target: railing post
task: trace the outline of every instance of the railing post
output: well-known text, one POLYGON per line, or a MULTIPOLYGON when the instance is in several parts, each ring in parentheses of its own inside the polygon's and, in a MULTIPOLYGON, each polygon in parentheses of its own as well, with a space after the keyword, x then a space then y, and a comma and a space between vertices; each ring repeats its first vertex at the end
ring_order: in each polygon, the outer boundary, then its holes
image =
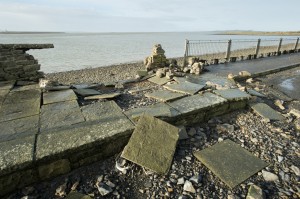
POLYGON ((226 62, 229 62, 230 58, 231 50, 231 46, 232 40, 230 40, 232 39, 228 40, 228 43, 226 55, 226 62))
POLYGON ((277 51, 277 55, 280 55, 280 51, 282 43, 282 39, 283 40, 281 37, 280 39, 277 51))
POLYGON ((186 60, 188 56, 188 52, 189 54, 188 49, 189 42, 186 38, 185 43, 185 49, 184 58, 183 67, 185 67, 187 62, 187 60, 186 60))
POLYGON ((258 40, 255 53, 256 57, 258 57, 260 46, 261 39, 258 39, 258 40))
POLYGON ((294 51, 295 53, 297 50, 299 41, 299 37, 298 37, 295 44, 294 51))

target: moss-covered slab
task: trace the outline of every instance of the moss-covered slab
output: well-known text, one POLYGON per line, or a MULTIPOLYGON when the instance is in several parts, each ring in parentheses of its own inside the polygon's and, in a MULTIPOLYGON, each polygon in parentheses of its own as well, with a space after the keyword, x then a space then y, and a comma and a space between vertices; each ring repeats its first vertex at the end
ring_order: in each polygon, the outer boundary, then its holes
POLYGON ((168 103, 169 105, 177 110, 181 113, 184 114, 188 114, 201 111, 202 110, 207 110, 207 109, 212 107, 217 106, 226 102, 227 100, 214 94, 210 93, 205 93, 202 95, 199 94, 187 97, 168 103))
POLYGON ((38 133, 39 121, 39 116, 37 115, 33 116, 23 118, 0 123, 0 130, 1 128, 0 135, 0 142, 2 142, 18 138, 23 137, 30 135, 33 135, 38 133))
POLYGON ((256 113, 261 116, 265 119, 269 121, 276 120, 284 120, 285 118, 281 114, 270 107, 266 104, 262 103, 255 103, 257 104, 252 104, 251 107, 255 113, 256 113))
POLYGON ((53 103, 66 101, 77 100, 77 97, 73 90, 69 89, 69 90, 60 91, 50 92, 43 93, 43 104, 48 104, 53 103))
MULTIPOLYGON (((38 136, 37 141, 36 156, 37 160, 46 159, 57 159, 58 156, 64 158, 68 157, 75 156, 80 152, 87 150, 94 150, 99 147, 105 142, 111 141, 115 139, 120 139, 124 137, 129 137, 133 130, 134 126, 130 120, 124 115, 115 114, 117 115, 107 115, 106 117, 102 117, 95 122, 85 122, 73 125, 68 128, 52 129, 46 133, 42 133, 38 136)), ((110 155, 118 152, 111 148, 110 155)), ((90 116, 89 117, 92 121, 94 117, 90 116)))
POLYGON ((48 129, 67 126, 82 122, 86 121, 85 120, 82 113, 76 100, 71 101, 61 102, 51 104, 43 105, 41 109, 41 116, 40 114, 41 122, 41 132, 43 132, 48 129))
POLYGON ((247 100, 251 98, 251 96, 245 92, 242 91, 238 89, 226 89, 224 90, 215 90, 214 93, 230 101, 236 101, 247 100))
POLYGON ((237 144, 230 140, 225 140, 224 142, 218 143, 213 146, 200 151, 195 151, 194 156, 204 164, 209 169, 225 183, 231 188, 233 188, 247 179, 268 165, 268 164, 256 157, 246 150, 237 144))
POLYGON ((15 81, 3 81, 1 82, 0 83, 0 90, 9 90, 13 88, 15 84, 15 81))
POLYGON ((74 92, 79 95, 84 97, 88 96, 99 95, 100 93, 100 92, 94 89, 74 89, 74 92))
POLYGON ((180 82, 182 83, 166 85, 163 87, 165 88, 172 91, 176 92, 180 92, 181 93, 193 95, 205 87, 205 84, 201 85, 202 84, 197 84, 189 82, 180 82))
POLYGON ((166 174, 168 172, 171 165, 176 148, 177 143, 179 136, 179 128, 178 128, 163 121, 148 115, 142 115, 127 145, 124 149, 121 155, 122 157, 131 161, 141 166, 145 167, 154 171, 158 173, 166 174))
POLYGON ((3 175, 11 172, 17 170, 21 170, 32 163, 33 159, 33 152, 34 148, 35 136, 28 136, 20 139, 16 139, 9 141, 0 143, 0 175, 3 175))
POLYGON ((93 104, 87 105, 82 107, 82 112, 86 121, 95 121, 100 120, 104 118, 112 118, 110 119, 116 118, 120 118, 124 117, 125 119, 125 115, 122 113, 122 109, 113 101, 110 101, 106 102, 97 102, 93 104))
POLYGON ((149 81, 156 84, 161 85, 163 85, 171 81, 172 80, 168 79, 165 77, 160 78, 156 76, 152 77, 147 80, 149 81))
MULTIPOLYGON (((8 121, 31 116, 38 115, 40 111, 40 100, 29 100, 12 104, 11 103, 5 104, 6 100, 5 100, 0 109, 0 122, 8 121)), ((13 92, 16 93, 18 92, 13 92)))
POLYGON ((125 111, 125 115, 129 116, 127 117, 129 118, 136 123, 138 122, 140 116, 144 114, 150 115, 154 117, 161 118, 161 119, 170 118, 180 115, 180 113, 175 109, 164 103, 159 103, 157 104, 139 108, 135 108, 127 111, 125 111))
POLYGON ((186 94, 174 92, 166 90, 161 90, 159 91, 155 91, 151 93, 146 93, 145 96, 151 98, 164 102, 171 101, 181 98, 186 96, 186 94))

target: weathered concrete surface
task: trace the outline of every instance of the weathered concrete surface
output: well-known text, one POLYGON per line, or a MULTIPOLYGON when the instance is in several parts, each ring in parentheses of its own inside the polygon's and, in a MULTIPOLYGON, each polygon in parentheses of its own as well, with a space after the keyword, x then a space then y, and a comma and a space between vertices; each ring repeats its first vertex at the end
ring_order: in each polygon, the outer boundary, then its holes
POLYGON ((27 90, 15 92, 11 92, 7 95, 5 101, 2 103, 6 104, 9 104, 14 105, 18 103, 23 103, 24 101, 28 102, 29 101, 33 103, 39 103, 41 96, 41 91, 38 89, 35 89, 31 90, 27 90))
POLYGON ((145 107, 140 108, 136 108, 126 111, 125 110, 125 115, 129 118, 134 122, 137 123, 141 115, 145 114, 162 119, 166 121, 168 121, 173 118, 181 114, 177 111, 177 110, 164 103, 159 103, 157 104, 145 107))
POLYGON ((177 143, 179 136, 179 129, 161 120, 157 119, 152 116, 146 115, 142 115, 128 143, 120 156, 137 164, 162 174, 166 174, 168 172, 171 165, 176 148, 177 143))
POLYGON ((74 92, 79 95, 85 97, 95 95, 97 95, 102 94, 98 91, 93 89, 74 89, 74 92))
POLYGON ((227 89, 225 90, 215 90, 214 93, 230 101, 236 101, 247 100, 251 98, 251 96, 245 92, 242 91, 238 89, 227 89))
POLYGON ((21 170, 30 164, 33 160, 33 152, 34 148, 35 136, 28 136, 22 138, 0 143, 0 174, 1 176, 14 171, 17 170, 21 170))
POLYGON ((251 107, 254 111, 256 113, 261 116, 265 119, 269 121, 276 120, 281 120, 281 121, 285 119, 281 114, 273 109, 267 105, 263 103, 259 103, 255 104, 252 104, 251 107))
POLYGON ((158 90, 160 91, 155 91, 151 93, 146 93, 145 96, 151 98, 164 102, 172 101, 186 96, 186 94, 173 92, 172 91, 164 90, 158 90))
POLYGON ((203 150, 194 152, 194 156, 204 164, 209 169, 224 182, 231 188, 233 188, 247 179, 268 165, 268 164, 253 155, 247 151, 237 144, 230 140, 226 140, 222 142, 214 145, 214 146, 207 148, 203 150))
POLYGON ((19 91, 34 90, 39 90, 40 88, 39 84, 30 84, 32 85, 27 85, 13 88, 11 91, 13 92, 15 91, 19 91))
POLYGON ((39 121, 39 115, 34 115, 36 116, 32 116, 23 118, 0 123, 0 127, 1 131, 0 132, 0 142, 2 142, 27 136, 30 135, 34 135, 38 133, 39 121))
POLYGON ((9 90, 3 90, 5 89, 1 90, 0 88, 0 109, 2 105, 2 104, 6 97, 6 96, 9 92, 9 90))
POLYGON ((180 82, 182 83, 166 85, 163 87, 165 88, 172 91, 176 92, 180 92, 181 93, 193 95, 197 93, 199 91, 205 87, 205 83, 204 85, 192 83, 190 82, 180 82))
POLYGON ((219 88, 226 87, 224 88, 229 88, 235 86, 235 85, 234 81, 227 79, 227 75, 226 77, 222 76, 219 76, 215 74, 208 72, 210 73, 206 73, 199 75, 201 76, 189 75, 186 77, 186 81, 187 81, 198 84, 203 85, 214 85, 219 88))
POLYGON ((78 123, 84 122, 85 120, 82 113, 76 100, 71 101, 61 102, 51 104, 43 105, 41 109, 41 115, 40 113, 41 123, 41 129, 40 129, 42 133, 46 130, 48 129, 61 127, 68 126, 78 123))
POLYGON ((15 81, 1 81, 0 84, 0 90, 8 90, 12 89, 15 84, 15 81))
POLYGON ((66 101, 76 100, 77 98, 76 94, 71 89, 69 90, 59 91, 53 92, 49 92, 43 93, 43 104, 47 104, 66 101))
POLYGON ((121 95, 121 93, 110 93, 108 94, 95 95, 86 97, 85 96, 84 100, 90 100, 105 99, 110 99, 115 98, 121 95))
POLYGON ((165 77, 160 78, 156 76, 152 77, 147 80, 149 81, 156 84, 161 85, 167 84, 166 83, 171 81, 172 80, 168 79, 165 77))

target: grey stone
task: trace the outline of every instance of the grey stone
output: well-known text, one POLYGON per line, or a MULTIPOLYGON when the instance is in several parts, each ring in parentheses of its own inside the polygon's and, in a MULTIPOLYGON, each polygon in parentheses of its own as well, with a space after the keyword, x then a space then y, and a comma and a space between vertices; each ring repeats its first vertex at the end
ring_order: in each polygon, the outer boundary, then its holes
POLYGON ((150 98, 154 98, 155 99, 163 102, 172 101, 186 96, 186 94, 178 93, 165 90, 160 90, 162 91, 155 91, 151 93, 146 93, 145 96, 150 98))
POLYGON ((169 90, 182 93, 187 94, 193 95, 205 87, 205 85, 196 84, 188 82, 182 82, 184 83, 174 84, 166 85, 163 87, 169 90))
POLYGON ((5 82, 0 82, 0 90, 9 90, 13 88, 15 84, 15 81, 3 81, 5 82))
POLYGON ((196 193, 196 191, 191 182, 187 180, 186 180, 184 184, 183 190, 188 192, 195 193, 196 193))
POLYGON ((98 190, 101 195, 102 196, 103 196, 107 195, 113 191, 111 188, 112 187, 110 187, 104 183, 97 183, 96 185, 98 190))
POLYGON ((264 180, 269 182, 272 181, 277 181, 278 180, 278 176, 273 173, 263 170, 262 172, 263 178, 266 179, 264 180))
POLYGON ((84 122, 85 120, 82 113, 76 100, 71 101, 61 102, 51 104, 43 105, 41 109, 41 116, 40 114, 41 122, 41 132, 43 132, 48 129, 62 127, 72 125, 78 123, 84 122))
POLYGON ((217 176, 231 188, 233 188, 247 179, 268 165, 268 164, 258 158, 254 156, 250 153, 237 144, 228 139, 224 141, 216 144, 211 147, 207 148, 203 150, 194 152, 194 156, 199 160, 207 167, 217 176))
POLYGON ((79 95, 85 97, 95 95, 97 95, 102 94, 98 91, 93 89, 74 89, 74 92, 79 95))
POLYGON ((110 99, 115 98, 121 95, 121 93, 110 93, 108 94, 95 95, 86 97, 85 96, 84 100, 90 100, 105 99, 110 99))
POLYGON ((227 100, 223 98, 218 96, 211 93, 205 93, 202 95, 195 95, 187 97, 168 103, 169 105, 177 110, 181 113, 184 114, 188 113, 199 112, 200 110, 204 110, 203 111, 215 106, 225 103, 227 100))
POLYGON ((266 96, 260 93, 255 90, 251 89, 247 89, 247 92, 251 95, 264 98, 265 96, 266 98, 266 96))
POLYGON ((248 93, 242 91, 238 89, 228 89, 224 90, 215 90, 214 93, 230 101, 235 101, 246 100, 251 98, 251 96, 247 94, 248 93))
POLYGON ((259 103, 251 105, 251 107, 257 114, 261 116, 265 119, 269 121, 270 120, 284 120, 285 118, 279 113, 267 105, 263 103, 259 103))
POLYGON ((161 85, 163 85, 169 82, 170 81, 172 80, 168 79, 165 77, 160 78, 160 77, 155 76, 148 79, 148 81, 149 81, 156 84, 161 85))
POLYGON ((39 121, 39 116, 37 115, 33 116, 23 118, 0 123, 0 130, 1 128, 0 135, 0 142, 6 141, 22 137, 30 135, 33 135, 38 133, 39 121))
POLYGON ((294 165, 293 165, 289 168, 298 176, 300 176, 300 169, 294 165))
POLYGON ((255 185, 250 185, 250 187, 249 187, 246 199, 264 199, 265 197, 263 192, 261 188, 255 185))
POLYGON ((33 159, 33 153, 35 140, 35 136, 29 136, 22 138, 0 143, 0 175, 4 175, 4 174, 12 172, 16 170, 21 170, 32 163, 33 159))
POLYGON ((57 91, 53 92, 49 92, 43 93, 43 104, 48 104, 53 103, 66 101, 77 100, 76 94, 70 89, 71 90, 57 91))
POLYGON ((162 174, 166 174, 169 170, 171 165, 176 148, 177 143, 179 136, 179 129, 165 122, 148 115, 142 115, 128 143, 120 156, 137 164, 162 174))
POLYGON ((179 140, 189 139, 187 138, 189 138, 185 127, 183 126, 179 126, 178 128, 180 129, 179 134, 179 140))
POLYGON ((124 112, 130 119, 136 123, 141 115, 146 114, 159 118, 171 118, 179 115, 180 113, 175 109, 171 107, 164 103, 157 103, 159 104, 152 105, 145 107, 139 108, 135 108, 124 112))
POLYGON ((184 184, 185 181, 183 177, 182 177, 178 179, 177 184, 177 185, 181 185, 184 184))

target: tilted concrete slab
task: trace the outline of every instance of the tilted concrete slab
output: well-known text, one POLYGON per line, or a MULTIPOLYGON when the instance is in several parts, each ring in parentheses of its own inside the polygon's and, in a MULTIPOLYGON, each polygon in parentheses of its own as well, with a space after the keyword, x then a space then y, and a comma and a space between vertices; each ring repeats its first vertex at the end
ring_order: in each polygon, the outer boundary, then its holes
POLYGON ((69 89, 71 90, 57 91, 53 92, 49 92, 43 93, 43 104, 48 104, 53 103, 66 101, 77 100, 77 97, 73 90, 69 89))
POLYGON ((189 75, 186 77, 187 81, 198 84, 204 85, 209 84, 213 85, 217 85, 220 87, 228 87, 228 88, 236 85, 234 81, 227 79, 227 77, 224 77, 209 73, 204 73, 199 76, 195 75, 189 75))
POLYGON ((145 96, 151 98, 164 102, 171 101, 187 96, 187 94, 179 93, 166 90, 162 90, 158 91, 155 91, 151 93, 146 93, 145 96))
POLYGON ((242 91, 238 89, 227 89, 225 90, 215 90, 214 93, 230 101, 236 101, 247 100, 251 98, 251 96, 245 92, 242 91))
POLYGON ((61 127, 68 126, 79 123, 84 122, 85 120, 82 113, 76 100, 71 101, 61 102, 51 104, 43 105, 41 109, 41 115, 40 113, 41 123, 41 131, 42 133, 46 131, 48 129, 61 127))
POLYGON ((268 164, 256 157, 246 150, 237 144, 230 140, 226 140, 216 144, 203 150, 194 152, 194 156, 204 164, 209 169, 224 182, 231 188, 233 188, 247 179, 268 165, 268 164))
POLYGON ((121 95, 121 93, 110 93, 106 94, 96 95, 85 97, 84 100, 90 100, 105 99, 110 99, 115 98, 121 95))
POLYGON ((163 85, 171 81, 172 80, 168 79, 165 77, 160 78, 156 76, 152 77, 147 80, 149 81, 156 84, 161 85, 163 85))
POLYGON ((74 89, 74 92, 79 95, 84 97, 89 96, 97 95, 102 94, 98 91, 93 89, 74 89))
POLYGON ((275 120, 284 120, 285 118, 285 117, 281 115, 281 114, 270 107, 266 104, 262 103, 258 103, 256 104, 252 104, 251 107, 254 111, 256 113, 261 116, 265 119, 270 121, 275 120))
POLYGON ((33 159, 33 153, 35 140, 35 136, 28 136, 20 139, 16 139, 9 141, 0 143, 0 176, 10 173, 16 170, 20 170, 32 163, 33 159))
POLYGON ((166 85, 163 87, 165 88, 172 91, 176 92, 180 92, 181 93, 193 95, 205 87, 205 84, 201 85, 202 84, 197 84, 189 82, 180 82, 182 83, 166 85))
POLYGON ((265 98, 263 97, 267 97, 265 95, 256 91, 252 89, 247 89, 247 91, 250 95, 265 98))
POLYGON ((225 103, 227 100, 214 94, 210 93, 203 93, 205 94, 201 95, 200 94, 187 97, 168 103, 169 105, 180 112, 180 113, 185 114, 196 112, 197 112, 200 110, 206 110, 212 107, 225 103))
POLYGON ((177 143, 179 136, 179 128, 171 125, 163 121, 148 115, 142 115, 128 143, 120 156, 137 164, 162 174, 167 174, 171 165, 176 148, 177 143))
POLYGON ((177 110, 164 103, 160 103, 153 105, 139 108, 135 108, 124 112, 133 122, 137 123, 141 115, 145 114, 162 119, 167 121, 170 119, 174 118, 180 114, 177 110))
POLYGON ((0 142, 2 142, 27 136, 29 135, 33 135, 38 133, 39 121, 39 115, 34 115, 36 116, 32 116, 23 118, 0 123, 0 130, 1 128, 0 135, 0 142))
POLYGON ((4 81, 0 82, 0 90, 9 90, 13 88, 15 84, 15 81, 5 81, 3 82, 4 81))

